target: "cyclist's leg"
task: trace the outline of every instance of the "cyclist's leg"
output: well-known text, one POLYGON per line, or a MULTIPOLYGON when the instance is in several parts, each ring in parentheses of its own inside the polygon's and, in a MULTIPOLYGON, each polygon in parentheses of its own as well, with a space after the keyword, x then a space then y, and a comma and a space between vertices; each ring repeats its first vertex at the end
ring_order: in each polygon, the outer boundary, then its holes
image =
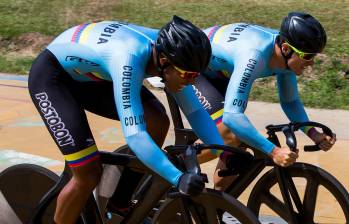
MULTIPOLYGON (((79 86, 74 88, 75 89, 75 93, 85 109, 89 111, 98 115, 112 119, 119 120, 116 109, 112 82, 86 82, 84 83, 79 83, 79 86), (86 96, 85 91, 94 92, 93 96, 86 96)), ((158 99, 146 88, 142 85, 141 92, 141 98, 143 106, 145 119, 147 126, 147 130, 150 135, 155 142, 161 147, 165 139, 170 123, 169 119, 167 115, 164 107, 158 99)))
POLYGON ((142 86, 141 92, 141 96, 143 104, 144 110, 144 114, 147 126, 147 130, 153 139, 157 144, 160 148, 162 146, 164 142, 170 125, 170 121, 166 113, 165 107, 160 102, 146 87, 142 86))
POLYGON ((56 58, 46 49, 34 62, 29 75, 29 81, 28 86, 33 102, 42 118, 52 137, 63 154, 68 164, 72 170, 73 176, 69 183, 66 185, 58 196, 55 217, 55 223, 74 223, 89 196, 99 181, 102 172, 102 168, 99 159, 99 155, 83 109, 73 95, 69 86, 75 82, 63 69, 59 64, 56 58))
MULTIPOLYGON (((116 109, 113 90, 113 86, 111 82, 88 82, 84 83, 80 83, 78 87, 75 88, 76 92, 75 93, 86 110, 104 117, 118 120, 118 117, 116 109), (87 97, 84 93, 87 91, 94 92, 94 96, 87 97)), ((141 98, 144 110, 144 114, 147 125, 147 130, 155 142, 161 147, 166 137, 169 126, 169 118, 167 117, 165 108, 160 102, 149 90, 142 86, 141 93, 141 98)), ((122 212, 127 211, 132 204, 131 201, 132 196, 136 188, 143 177, 143 173, 139 173, 128 168, 124 168, 117 187, 109 201, 113 203, 108 203, 108 207, 111 211, 118 212, 122 212)))
MULTIPOLYGON (((194 85, 193 85, 200 102, 209 114, 216 124, 217 128, 223 139, 225 144, 232 146, 239 146, 240 142, 236 137, 230 130, 229 128, 225 126, 222 122, 224 103, 225 92, 227 87, 228 81, 224 79, 211 79, 203 73, 199 77, 194 85)), ((236 178, 232 176, 220 177, 218 175, 218 171, 226 169, 225 162, 220 158, 217 165, 214 175, 214 180, 215 188, 219 190, 223 190, 236 178)), ((208 159, 199 158, 201 162, 202 160, 207 161, 208 159)), ((207 155, 210 153, 203 153, 203 155, 207 155)))

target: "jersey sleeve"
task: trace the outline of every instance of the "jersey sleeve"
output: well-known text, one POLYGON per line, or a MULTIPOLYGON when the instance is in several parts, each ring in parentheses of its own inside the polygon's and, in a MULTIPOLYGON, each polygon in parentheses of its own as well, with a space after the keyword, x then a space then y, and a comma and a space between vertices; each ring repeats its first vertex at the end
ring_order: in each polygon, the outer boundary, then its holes
POLYGON ((164 178, 172 184, 177 185, 182 172, 180 171, 171 163, 163 152, 156 144, 146 130, 146 126, 140 94, 140 92, 144 75, 144 65, 141 59, 133 55, 116 55, 115 58, 116 63, 110 64, 111 75, 113 80, 115 101, 124 136, 128 145, 138 158, 148 167, 164 178))
MULTIPOLYGON (((196 95, 192 85, 187 85, 183 90, 176 94, 174 94, 177 103, 187 118, 192 128, 200 139, 207 144, 218 144, 222 145, 224 143, 220 135, 216 126, 211 118, 207 112, 200 103, 196 95)), ((221 151, 212 150, 212 154, 217 154, 221 151)))
MULTIPOLYGON (((309 120, 299 96, 298 92, 296 75, 293 73, 279 73, 281 74, 277 74, 277 82, 279 94, 280 102, 282 108, 289 120, 295 122, 304 122, 309 120)), ((306 134, 311 127, 305 127, 307 128, 303 128, 303 130, 306 134)))
POLYGON ((260 52, 256 50, 251 50, 240 56, 234 63, 234 70, 231 76, 226 93, 223 118, 223 123, 232 130, 233 133, 241 140, 247 144, 259 149, 268 154, 272 151, 275 145, 259 133, 255 127, 252 124, 244 113, 246 109, 249 95, 253 82, 262 71, 265 65, 260 52))

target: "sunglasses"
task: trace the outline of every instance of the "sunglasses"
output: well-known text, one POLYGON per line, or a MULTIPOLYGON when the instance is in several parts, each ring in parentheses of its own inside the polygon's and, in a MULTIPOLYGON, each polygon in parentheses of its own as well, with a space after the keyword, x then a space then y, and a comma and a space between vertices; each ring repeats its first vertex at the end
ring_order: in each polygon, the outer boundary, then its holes
POLYGON ((199 73, 197 72, 192 72, 183 70, 173 65, 174 69, 179 72, 179 76, 184 79, 193 79, 198 77, 199 75, 199 73))
POLYGON ((298 56, 298 57, 302 59, 307 61, 311 61, 317 54, 318 53, 309 53, 303 52, 299 50, 291 45, 289 43, 285 42, 287 46, 288 45, 298 56))

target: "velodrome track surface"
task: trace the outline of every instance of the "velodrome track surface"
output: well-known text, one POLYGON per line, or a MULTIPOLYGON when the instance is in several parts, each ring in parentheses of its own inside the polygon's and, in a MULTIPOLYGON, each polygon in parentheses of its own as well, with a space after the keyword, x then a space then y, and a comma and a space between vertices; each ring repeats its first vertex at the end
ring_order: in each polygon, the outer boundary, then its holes
MULTIPOLYGON (((0 74, 0 171, 11 165, 19 163, 35 163, 46 167, 58 173, 63 169, 63 158, 50 136, 32 103, 28 93, 26 76, 17 76, 0 74)), ((329 126, 337 135, 337 142, 334 148, 328 152, 303 153, 301 149, 299 161, 307 162, 319 166, 332 174, 349 190, 349 179, 347 173, 349 169, 349 111, 335 110, 307 109, 308 114, 311 120, 320 122, 329 126)), ((110 151, 124 144, 121 128, 118 122, 104 118, 88 113, 88 118, 98 146, 101 149, 110 151)), ((275 124, 288 122, 278 104, 274 104, 258 102, 250 102, 246 112, 253 124, 263 133, 266 125, 271 123, 275 124)), ((322 206, 318 215, 324 219, 328 223, 334 223, 338 216, 336 208, 328 204, 332 199, 323 194, 321 198, 322 206)), ((216 164, 216 160, 203 164, 202 169, 211 178, 216 164)), ((312 143, 302 134, 298 134, 299 149, 303 145, 312 143)), ((165 96, 161 91, 156 90, 152 91, 157 95, 162 102, 167 106, 165 96)), ((173 143, 173 133, 171 130, 165 144, 173 143)), ((247 201, 249 189, 241 197, 241 201, 247 201)), ((213 186, 211 180, 209 186, 213 186)))

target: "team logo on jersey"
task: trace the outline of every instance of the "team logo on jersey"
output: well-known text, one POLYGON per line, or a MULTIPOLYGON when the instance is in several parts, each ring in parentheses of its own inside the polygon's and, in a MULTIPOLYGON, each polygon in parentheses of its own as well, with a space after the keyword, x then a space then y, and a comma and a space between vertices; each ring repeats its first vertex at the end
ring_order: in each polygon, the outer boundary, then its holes
POLYGON ((246 91, 246 87, 249 85, 251 78, 252 75, 256 66, 257 62, 255 59, 249 59, 249 61, 246 66, 244 70, 243 75, 240 81, 238 88, 238 93, 245 93, 246 91))
POLYGON ((228 63, 226 62, 228 61, 223 58, 218 57, 214 55, 212 55, 212 61, 216 61, 223 64, 226 63, 228 63))
POLYGON ((145 123, 145 119, 143 114, 141 115, 135 116, 125 117, 124 122, 125 126, 131 126, 140 125, 145 123))
POLYGON ((122 99, 123 109, 126 109, 131 108, 131 81, 133 69, 133 68, 134 67, 125 65, 126 66, 123 66, 122 81, 121 87, 122 99))
POLYGON ((232 104, 235 106, 240 107, 244 110, 246 109, 247 105, 247 101, 239 99, 235 99, 237 98, 234 99, 232 104))
POLYGON ((227 43, 228 42, 236 41, 238 38, 238 37, 243 30, 244 32, 245 28, 246 28, 251 25, 249 24, 239 24, 238 26, 234 28, 233 32, 231 33, 230 34, 228 37, 227 43))
POLYGON ((102 33, 101 33, 99 38, 97 44, 100 44, 107 43, 111 37, 114 32, 118 29, 124 25, 128 24, 126 23, 114 23, 109 25, 103 29, 102 33))
POLYGON ((86 59, 80 58, 82 57, 74 56, 66 56, 65 61, 69 61, 82 63, 85 64, 96 67, 100 66, 100 65, 94 62, 90 61, 86 59))

